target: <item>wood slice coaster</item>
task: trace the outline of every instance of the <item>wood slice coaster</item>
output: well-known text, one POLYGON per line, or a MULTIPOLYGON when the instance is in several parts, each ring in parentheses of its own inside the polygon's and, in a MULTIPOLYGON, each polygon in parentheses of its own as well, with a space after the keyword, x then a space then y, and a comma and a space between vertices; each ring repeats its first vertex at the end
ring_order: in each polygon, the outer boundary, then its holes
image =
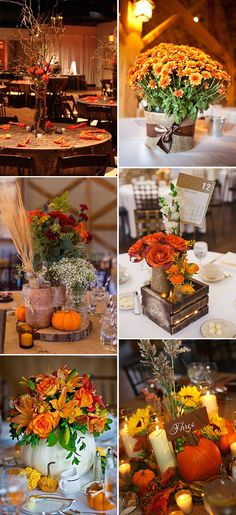
POLYGON ((41 329, 36 330, 34 334, 34 340, 39 340, 49 342, 74 342, 85 339, 91 333, 92 327, 92 322, 88 321, 86 325, 84 324, 79 330, 75 331, 61 331, 56 329, 52 327, 41 329))

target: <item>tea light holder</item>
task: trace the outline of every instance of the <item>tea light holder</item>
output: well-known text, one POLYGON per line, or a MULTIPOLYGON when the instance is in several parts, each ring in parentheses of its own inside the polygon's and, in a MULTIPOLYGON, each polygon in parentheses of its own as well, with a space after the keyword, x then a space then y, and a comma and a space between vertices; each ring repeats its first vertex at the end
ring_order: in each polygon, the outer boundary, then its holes
POLYGON ((29 349, 33 347, 34 345, 34 332, 35 332, 33 327, 25 323, 21 324, 17 324, 17 330, 19 337, 19 346, 24 349, 29 349))
POLYGON ((193 505, 192 496, 191 492, 188 490, 179 490, 175 495, 175 499, 178 506, 182 511, 184 514, 188 514, 192 513, 193 509, 193 505))

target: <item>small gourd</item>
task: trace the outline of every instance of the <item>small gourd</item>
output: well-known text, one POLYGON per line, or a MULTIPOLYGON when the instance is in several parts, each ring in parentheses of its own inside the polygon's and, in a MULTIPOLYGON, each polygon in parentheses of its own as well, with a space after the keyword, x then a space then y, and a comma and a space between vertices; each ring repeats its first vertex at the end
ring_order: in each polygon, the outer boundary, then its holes
POLYGON ((25 322, 26 320, 26 307, 24 305, 20 305, 20 306, 16 308, 16 317, 17 321, 25 322))
POLYGON ((103 511, 110 510, 114 508, 114 506, 106 497, 104 490, 104 486, 102 482, 93 482, 89 487, 86 492, 88 505, 91 508, 98 511, 103 511))
POLYGON ((81 318, 80 314, 75 311, 58 311, 53 314, 51 322, 52 326, 56 329, 64 331, 75 331, 79 329, 81 324, 81 318))
POLYGON ((49 462, 47 466, 47 475, 41 477, 38 483, 38 488, 44 492, 51 493, 55 492, 57 490, 59 482, 57 478, 52 476, 50 473, 50 469, 52 464, 55 464, 55 462, 49 462))

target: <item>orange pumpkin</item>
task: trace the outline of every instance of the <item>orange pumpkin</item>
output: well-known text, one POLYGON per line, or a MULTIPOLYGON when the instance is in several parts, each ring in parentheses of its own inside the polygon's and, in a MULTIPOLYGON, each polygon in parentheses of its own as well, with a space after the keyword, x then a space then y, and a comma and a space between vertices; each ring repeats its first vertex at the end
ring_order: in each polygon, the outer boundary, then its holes
POLYGON ((146 490, 149 484, 155 477, 155 475, 153 471, 149 469, 143 469, 138 471, 134 474, 132 479, 133 485, 139 488, 139 492, 142 493, 146 490))
POLYGON ((74 311, 58 311, 53 314, 51 322, 53 327, 59 330, 66 331, 74 331, 78 330, 81 324, 81 318, 80 314, 74 311))
POLYGON ((234 426, 232 422, 226 419, 225 420, 225 424, 228 432, 227 434, 222 436, 218 443, 218 446, 220 450, 223 455, 228 454, 226 453, 230 451, 230 445, 234 442, 236 442, 236 434, 234 426))
POLYGON ((114 505, 107 499, 105 494, 103 490, 103 484, 99 482, 93 482, 87 490, 86 495, 87 493, 87 500, 89 507, 95 510, 102 511, 110 510, 114 508, 114 505))
POLYGON ((16 317, 17 321, 25 322, 26 320, 26 307, 24 305, 20 305, 20 306, 16 308, 16 317))
POLYGON ((177 456, 177 463, 181 477, 186 481, 190 482, 195 481, 203 481, 220 473, 220 467, 222 463, 222 458, 219 450, 216 444, 211 440, 204 438, 200 438, 197 445, 194 446, 185 444, 184 449, 177 456))

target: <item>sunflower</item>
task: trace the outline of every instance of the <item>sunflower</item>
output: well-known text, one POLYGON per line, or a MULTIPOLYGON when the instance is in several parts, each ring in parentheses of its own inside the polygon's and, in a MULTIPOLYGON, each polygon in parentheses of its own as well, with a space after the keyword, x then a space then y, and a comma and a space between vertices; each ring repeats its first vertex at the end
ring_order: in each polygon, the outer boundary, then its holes
POLYGON ((138 408, 136 412, 131 415, 129 419, 127 424, 128 434, 133 437, 137 436, 141 434, 145 431, 146 431, 148 426, 150 422, 150 413, 152 410, 151 406, 147 406, 147 407, 142 409, 138 408))
POLYGON ((200 400, 201 394, 198 390, 196 386, 183 386, 180 390, 177 395, 177 400, 181 403, 183 407, 190 408, 190 407, 195 408, 197 408, 200 404, 200 400))
POLYGON ((216 439, 218 440, 221 436, 227 434, 227 430, 226 426, 225 421, 222 417, 219 417, 217 413, 212 413, 210 414, 209 415, 209 425, 205 426, 202 431, 205 437, 216 439))

